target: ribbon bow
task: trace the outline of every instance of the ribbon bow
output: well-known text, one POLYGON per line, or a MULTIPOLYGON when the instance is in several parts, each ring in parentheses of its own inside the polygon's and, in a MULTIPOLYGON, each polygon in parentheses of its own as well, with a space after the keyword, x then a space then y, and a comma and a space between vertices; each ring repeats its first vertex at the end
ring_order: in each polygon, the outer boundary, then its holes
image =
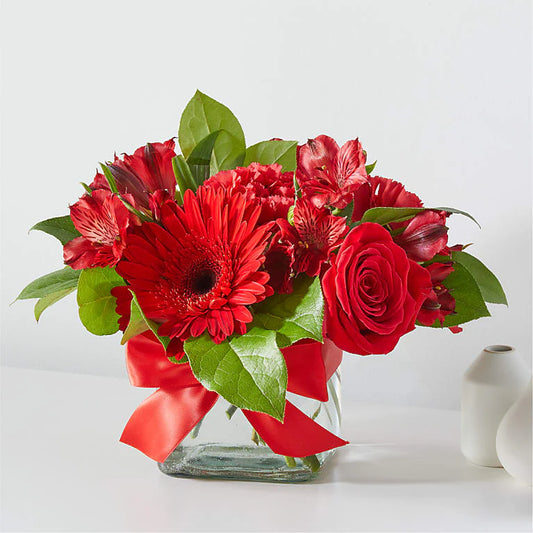
MULTIPOLYGON (((159 388, 133 412, 125 427, 120 440, 134 447, 158 462, 163 462, 214 405, 219 397, 217 393, 207 389, 194 377, 189 363, 176 364, 169 361, 163 347, 152 333, 145 333, 135 337, 126 344, 126 364, 130 381, 133 386, 159 388)), ((266 414, 242 409, 243 414, 274 453, 292 457, 305 457, 347 444, 345 440, 341 439, 318 424, 287 400, 283 423, 266 414)), ((303 340, 282 350, 288 370, 288 391, 321 401, 328 401, 327 382, 342 361, 342 351, 329 341, 324 344, 309 340, 303 340)))

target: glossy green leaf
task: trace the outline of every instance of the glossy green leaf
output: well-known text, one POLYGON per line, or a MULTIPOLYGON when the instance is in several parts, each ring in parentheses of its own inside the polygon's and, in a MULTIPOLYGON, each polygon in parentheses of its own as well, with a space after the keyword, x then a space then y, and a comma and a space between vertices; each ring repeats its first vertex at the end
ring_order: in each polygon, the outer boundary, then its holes
POLYGON ((78 284, 77 300, 79 307, 79 315, 81 321, 88 331, 96 335, 109 335, 118 332, 118 321, 119 315, 115 312, 116 300, 114 296, 110 292, 112 288, 125 284, 122 278, 112 268, 108 267, 102 268, 98 267, 90 269, 83 270, 80 276, 78 284))
POLYGON ((496 277, 480 260, 469 254, 463 251, 454 251, 451 258, 457 263, 461 264, 472 276, 476 282, 485 301, 491 303, 508 305, 507 299, 504 291, 500 283, 496 277))
POLYGON ((256 162, 265 165, 277 163, 281 165, 284 172, 296 170, 296 155, 297 141, 270 140, 261 142, 247 148, 243 165, 247 166, 253 162, 256 162))
POLYGON ((372 222, 384 225, 391 223, 404 221, 409 219, 424 211, 430 210, 439 211, 445 211, 452 214, 460 214, 472 219, 479 227, 479 223, 469 214, 463 211, 458 210, 454 208, 443 207, 427 208, 414 208, 408 207, 404 208, 390 207, 376 207, 370 209, 365 212, 361 220, 361 223, 368 222, 372 222))
POLYGON ((147 318, 139 305, 136 295, 132 293, 130 321, 125 331, 121 340, 121 344, 124 344, 136 335, 148 330, 149 329, 161 343, 165 349, 167 348, 171 338, 160 336, 158 333, 159 324, 147 318))
POLYGON ((371 173, 374 169, 377 163, 377 160, 372 163, 368 165, 366 165, 365 169, 367 174, 371 174, 371 173))
POLYGON ((222 130, 218 130, 211 133, 197 144, 187 159, 187 164, 189 165, 192 175, 197 186, 200 186, 205 180, 209 178, 210 168, 210 163, 212 154, 216 140, 222 130))
POLYGON ((353 215, 354 207, 354 202, 352 201, 344 208, 337 213, 333 213, 339 216, 344 217, 346 218, 347 222, 350 222, 353 215))
POLYGON ((172 159, 172 163, 173 169, 177 184, 177 187, 182 197, 187 189, 191 189, 192 191, 196 191, 197 185, 194 179, 190 168, 186 161, 182 155, 178 155, 172 159))
POLYGON ((454 270, 446 279, 444 283, 456 301, 455 313, 450 315, 446 316, 442 326, 437 321, 432 327, 447 327, 456 326, 486 316, 490 316, 482 295, 475 280, 466 268, 457 262, 454 266, 454 270))
POLYGON ((89 185, 83 182, 80 182, 85 191, 88 195, 92 196, 92 192, 93 192, 89 185))
POLYGON ((17 298, 17 300, 23 299, 42 298, 60 291, 72 288, 76 288, 81 271, 75 270, 68 266, 43 276, 33 281, 24 288, 17 298))
POLYGON ((64 215, 66 216, 52 218, 39 222, 33 226, 29 231, 38 230, 54 236, 56 238, 64 245, 77 237, 82 236, 75 227, 69 215, 64 215))
POLYGON ((50 294, 39 299, 35 305, 34 309, 34 313, 36 321, 39 321, 40 317, 44 311, 46 309, 55 303, 74 291, 76 287, 74 286, 69 288, 63 289, 56 292, 50 294))
POLYGON ((243 130, 233 113, 225 106, 199 91, 197 91, 186 107, 181 117, 179 129, 179 143, 184 157, 188 158, 198 144, 210 134, 216 131, 222 130, 216 140, 211 158, 210 171, 211 175, 221 170, 231 169, 242 164, 246 148, 243 130))
POLYGON ((115 179, 111 171, 108 166, 102 163, 100 165, 107 182, 109 186, 111 191, 116 194, 118 194, 118 187, 117 187, 115 179))
POLYGON ((324 301, 319 277, 313 278, 301 274, 294 281, 292 294, 275 294, 254 307, 254 319, 253 324, 268 330, 272 330, 278 333, 278 343, 283 347, 305 338, 312 339, 323 342, 322 330, 324 310, 324 301))
POLYGON ((149 330, 149 326, 144 318, 136 301, 132 299, 130 311, 130 320, 125 330, 121 339, 121 345, 123 345, 134 337, 149 330))
POLYGON ((215 344, 207 333, 197 338, 192 337, 185 342, 184 348, 190 362, 192 371, 198 380, 208 389, 217 392, 229 402, 240 408, 266 413, 279 420, 283 420, 287 382, 287 370, 283 356, 276 344, 276 333, 255 327, 244 334, 228 339, 219 344, 215 344))

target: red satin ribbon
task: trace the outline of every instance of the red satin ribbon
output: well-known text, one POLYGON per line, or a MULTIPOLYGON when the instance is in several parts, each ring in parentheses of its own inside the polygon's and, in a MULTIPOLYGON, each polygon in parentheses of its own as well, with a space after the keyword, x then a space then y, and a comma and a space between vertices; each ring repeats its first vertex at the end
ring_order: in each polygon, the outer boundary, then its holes
MULTIPOLYGON (((128 421, 120 440, 138 449, 154 460, 163 462, 193 428, 209 411, 218 399, 218 394, 208 390, 194 377, 189 364, 174 364, 169 361, 162 346, 151 333, 144 333, 128 341, 126 349, 126 364, 131 384, 140 387, 160 387, 157 391, 145 400, 135 411, 128 421)), ((244 414, 261 437, 275 453, 296 457, 304 457, 347 444, 347 442, 328 431, 287 401, 284 420, 280 422, 267 414, 244 410, 244 414)), ((325 346, 317 342, 305 340, 282 350, 288 368, 288 391, 321 401, 328 401, 326 382, 341 362, 342 352, 327 340, 325 346)))

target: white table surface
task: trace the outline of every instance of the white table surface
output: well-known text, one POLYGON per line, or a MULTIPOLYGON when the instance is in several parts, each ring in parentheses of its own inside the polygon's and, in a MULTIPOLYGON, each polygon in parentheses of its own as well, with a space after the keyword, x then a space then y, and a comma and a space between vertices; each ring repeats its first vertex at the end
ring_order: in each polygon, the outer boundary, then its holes
POLYGON ((352 443, 336 455, 331 466, 314 481, 302 484, 280 484, 173 478, 161 474, 154 463, 139 452, 117 441, 130 412, 152 391, 132 388, 126 379, 120 379, 3 367, 2 372, 2 508, 2 530, 7 531, 365 531, 531 531, 531 489, 517 482, 502 469, 484 468, 469 464, 462 456, 459 447, 459 412, 398 406, 363 405, 345 402, 343 434, 352 443))

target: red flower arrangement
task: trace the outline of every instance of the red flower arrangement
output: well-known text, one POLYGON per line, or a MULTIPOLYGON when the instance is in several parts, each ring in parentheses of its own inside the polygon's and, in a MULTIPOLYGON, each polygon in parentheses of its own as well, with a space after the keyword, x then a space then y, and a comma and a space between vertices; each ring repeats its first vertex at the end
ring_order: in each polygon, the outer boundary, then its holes
POLYGON ((366 166, 366 154, 357 138, 341 146, 324 134, 302 145, 277 139, 246 147, 240 125, 228 109, 198 92, 183 113, 179 138, 182 155, 176 155, 174 141, 151 143, 104 165, 82 197, 70 209, 70 215, 43 221, 34 227, 57 237, 63 244, 65 268, 38 279, 23 290, 19 299, 39 297, 39 311, 77 288, 81 320, 90 332, 100 335, 123 331, 123 343, 127 343, 127 368, 133 385, 159 389, 134 412, 121 439, 162 462, 222 396, 244 414, 260 440, 278 454, 302 458, 311 469, 318 465, 308 457, 347 443, 286 400, 286 391, 321 401, 329 399, 326 383, 340 363, 342 350, 361 355, 391 353, 402 337, 418 325, 460 331, 459 325, 489 314, 484 302, 507 303, 501 286, 487 268, 460 246, 448 247, 447 221, 452 214, 467 214, 447 207, 428 208, 398 181, 371 175, 374 165, 366 166), (221 130, 211 124, 225 124, 221 130))

